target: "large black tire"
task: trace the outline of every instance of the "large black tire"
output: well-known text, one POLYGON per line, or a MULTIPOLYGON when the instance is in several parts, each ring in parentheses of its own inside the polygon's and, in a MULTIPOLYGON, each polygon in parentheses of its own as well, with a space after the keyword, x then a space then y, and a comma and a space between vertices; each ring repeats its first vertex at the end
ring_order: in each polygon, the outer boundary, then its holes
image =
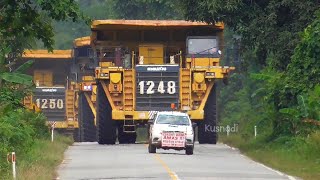
POLYGON ((96 128, 94 122, 94 115, 85 96, 85 92, 81 92, 79 95, 79 118, 78 117, 79 120, 81 136, 81 141, 84 142, 92 142, 96 141, 96 136, 97 138, 96 132, 96 128))
POLYGON ((135 144, 137 136, 137 133, 135 132, 133 133, 126 133, 128 138, 128 143, 131 144, 135 144))
POLYGON ((151 153, 156 153, 156 146, 155 146, 150 143, 149 142, 148 148, 148 152, 151 153))
POLYGON ((217 134, 216 130, 217 122, 217 104, 216 91, 217 89, 216 84, 215 84, 210 93, 205 106, 204 109, 204 120, 198 123, 198 140, 200 144, 216 144, 217 142, 217 134))
POLYGON ((185 151, 186 151, 186 155, 193 155, 194 147, 194 146, 190 147, 187 147, 185 151))
POLYGON ((123 125, 121 122, 118 126, 118 138, 119 144, 127 144, 128 143, 127 138, 125 135, 126 135, 123 131, 123 125))
POLYGON ((150 128, 151 128, 150 124, 147 124, 147 139, 150 139, 150 128))
POLYGON ((104 91, 102 86, 98 81, 97 86, 97 94, 96 111, 97 119, 98 143, 101 144, 115 144, 116 140, 116 122, 112 120, 112 109, 104 91))
POLYGON ((73 135, 74 142, 81 142, 81 137, 80 128, 76 128, 75 130, 74 128, 73 135))
POLYGON ((134 144, 136 141, 136 139, 137 135, 135 131, 135 133, 131 133, 123 132, 123 125, 121 122, 118 126, 118 140, 120 144, 134 144))

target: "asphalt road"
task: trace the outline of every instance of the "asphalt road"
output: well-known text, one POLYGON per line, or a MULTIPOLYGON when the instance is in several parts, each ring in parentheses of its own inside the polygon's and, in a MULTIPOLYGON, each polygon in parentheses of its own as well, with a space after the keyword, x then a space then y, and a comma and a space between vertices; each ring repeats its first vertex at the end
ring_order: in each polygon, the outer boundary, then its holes
POLYGON ((96 143, 76 143, 68 149, 65 154, 65 159, 60 166, 58 170, 58 175, 57 179, 66 180, 93 180, 124 179, 159 179, 163 180, 170 179, 191 179, 195 180, 204 179, 260 179, 295 179, 257 163, 242 155, 236 150, 229 147, 223 144, 211 145, 204 145, 196 144, 195 148, 194 155, 185 155, 185 151, 163 150, 158 150, 156 154, 149 154, 145 144, 117 145, 99 145, 96 143))

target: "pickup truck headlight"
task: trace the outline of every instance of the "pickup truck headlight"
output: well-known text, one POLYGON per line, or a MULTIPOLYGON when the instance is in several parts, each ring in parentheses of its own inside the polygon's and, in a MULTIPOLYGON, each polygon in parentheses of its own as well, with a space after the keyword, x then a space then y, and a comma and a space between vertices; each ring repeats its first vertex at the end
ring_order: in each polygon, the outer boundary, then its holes
POLYGON ((194 133, 192 129, 191 131, 187 131, 187 135, 193 135, 194 133))
POLYGON ((153 130, 152 132, 152 136, 161 136, 162 132, 161 130, 153 130))

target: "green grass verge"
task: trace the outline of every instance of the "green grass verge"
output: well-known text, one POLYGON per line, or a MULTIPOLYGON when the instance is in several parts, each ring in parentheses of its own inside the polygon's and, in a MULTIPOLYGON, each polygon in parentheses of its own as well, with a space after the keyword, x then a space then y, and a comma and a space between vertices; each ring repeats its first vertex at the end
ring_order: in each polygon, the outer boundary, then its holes
POLYGON ((73 142, 72 138, 60 135, 57 135, 52 143, 49 139, 43 140, 45 139, 39 139, 35 140, 33 145, 27 154, 17 154, 17 179, 22 180, 36 180, 53 179, 56 175, 56 167, 62 162, 64 153, 68 146, 72 144, 73 142))
POLYGON ((275 140, 270 142, 266 141, 266 138, 260 137, 256 139, 244 139, 239 135, 232 135, 228 137, 224 135, 220 135, 220 141, 231 146, 236 147, 243 153, 254 160, 262 163, 268 166, 290 175, 302 178, 308 180, 318 180, 320 176, 320 132, 317 132, 306 138, 298 137, 281 137, 275 140))

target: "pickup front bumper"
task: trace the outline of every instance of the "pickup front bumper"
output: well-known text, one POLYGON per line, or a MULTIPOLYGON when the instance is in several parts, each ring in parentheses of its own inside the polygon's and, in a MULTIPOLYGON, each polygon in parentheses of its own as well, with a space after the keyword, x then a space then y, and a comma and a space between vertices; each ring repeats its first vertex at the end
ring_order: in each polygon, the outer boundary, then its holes
POLYGON ((194 145, 193 139, 186 139, 185 144, 185 146, 183 147, 178 147, 162 146, 161 139, 159 138, 153 138, 151 142, 151 139, 149 143, 153 145, 157 148, 160 149, 160 148, 165 149, 171 149, 182 150, 188 147, 193 147, 194 145))

